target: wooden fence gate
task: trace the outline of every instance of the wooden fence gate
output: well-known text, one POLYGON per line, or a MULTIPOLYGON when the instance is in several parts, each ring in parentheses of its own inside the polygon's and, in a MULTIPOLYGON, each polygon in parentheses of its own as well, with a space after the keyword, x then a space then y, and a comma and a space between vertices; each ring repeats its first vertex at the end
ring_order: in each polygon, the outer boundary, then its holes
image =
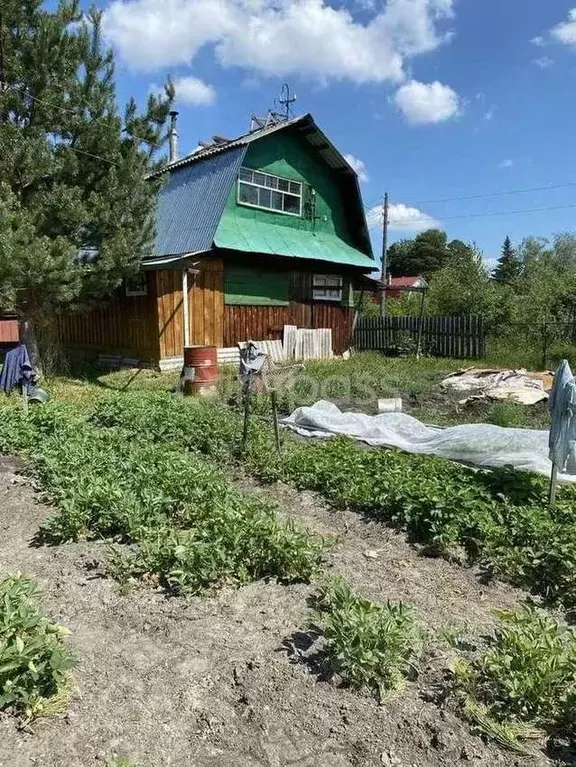
POLYGON ((375 350, 392 355, 416 353, 420 336, 420 350, 423 354, 442 357, 465 358, 481 358, 485 356, 486 335, 482 317, 472 316, 442 317, 388 316, 372 318, 358 318, 353 342, 357 350, 375 350))

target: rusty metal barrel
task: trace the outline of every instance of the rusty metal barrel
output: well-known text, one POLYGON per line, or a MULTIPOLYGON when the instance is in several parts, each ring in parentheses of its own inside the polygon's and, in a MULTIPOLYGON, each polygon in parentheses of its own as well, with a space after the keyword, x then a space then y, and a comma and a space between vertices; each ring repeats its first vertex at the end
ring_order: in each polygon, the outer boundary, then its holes
POLYGON ((189 346, 184 348, 184 393, 188 395, 193 394, 211 394, 216 392, 219 379, 219 373, 217 359, 217 347, 213 346, 189 346))

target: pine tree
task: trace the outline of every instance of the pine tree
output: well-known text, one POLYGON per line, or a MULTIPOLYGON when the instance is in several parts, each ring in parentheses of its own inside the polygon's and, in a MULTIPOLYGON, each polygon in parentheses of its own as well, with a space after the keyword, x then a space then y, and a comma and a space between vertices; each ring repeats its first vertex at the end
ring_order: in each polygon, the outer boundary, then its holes
POLYGON ((493 279, 498 282, 505 283, 513 283, 516 278, 520 275, 522 267, 522 263, 513 248, 509 236, 505 238, 502 248, 501 256, 493 273, 493 279))
POLYGON ((37 361, 39 332, 54 321, 54 313, 63 306, 81 307, 110 293, 139 268, 141 258, 150 252, 153 235, 153 209, 158 185, 146 178, 158 166, 153 157, 164 141, 163 129, 174 93, 169 82, 162 96, 150 96, 145 113, 139 116, 134 101, 129 102, 122 121, 116 103, 113 54, 101 45, 101 13, 94 9, 83 18, 78 0, 61 0, 55 10, 46 10, 41 0, 1 0, 0 15, 0 309, 16 310, 21 319, 24 337, 37 361))

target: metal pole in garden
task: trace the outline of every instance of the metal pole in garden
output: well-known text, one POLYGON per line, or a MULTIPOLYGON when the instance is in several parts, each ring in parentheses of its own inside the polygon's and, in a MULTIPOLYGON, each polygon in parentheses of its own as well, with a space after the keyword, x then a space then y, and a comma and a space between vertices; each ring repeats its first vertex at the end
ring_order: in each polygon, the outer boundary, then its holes
POLYGON ((247 444, 249 429, 250 413, 251 381, 249 377, 244 388, 244 420, 243 427, 242 448, 242 452, 245 452, 247 444))
POLYGON ((280 443, 279 430, 278 418, 277 397, 276 389, 272 389, 270 393, 272 409, 273 422, 275 443, 277 452, 280 452, 281 447, 280 443))
POLYGON ((381 317, 385 316, 386 312, 386 298, 385 294, 387 275, 387 243, 388 235, 389 213, 389 203, 388 192, 386 191, 384 196, 383 213, 382 251, 381 264, 382 262, 382 269, 381 280, 382 284, 381 297, 381 317))

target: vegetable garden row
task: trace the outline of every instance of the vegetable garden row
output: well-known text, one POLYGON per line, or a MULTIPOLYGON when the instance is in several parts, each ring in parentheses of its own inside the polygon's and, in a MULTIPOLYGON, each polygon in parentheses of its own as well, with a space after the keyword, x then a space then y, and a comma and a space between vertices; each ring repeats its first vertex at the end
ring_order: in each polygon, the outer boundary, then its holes
MULTIPOLYGON (((576 535, 574 523, 574 490, 564 490, 554 511, 544 503, 545 489, 542 479, 510 471, 475 471, 437 459, 363 448, 344 438, 316 444, 288 439, 277 454, 267 425, 254 422, 246 452, 240 455, 241 415, 204 400, 181 400, 159 391, 100 395, 86 410, 56 403, 25 413, 10 405, 3 406, 0 451, 25 455, 44 497, 55 509, 37 536, 37 544, 103 538, 111 543, 108 572, 124 583, 139 580, 177 594, 201 593, 266 577, 283 581, 314 580, 321 576, 325 542, 290 522, 279 521, 270 502, 238 492, 217 465, 241 459, 262 482, 282 481, 321 492, 333 504, 357 510, 403 530, 431 554, 482 563, 488 572, 522 585, 570 611, 576 608, 576 535)), ((454 639, 461 659, 450 672, 447 688, 462 699, 462 710, 488 733, 510 746, 534 727, 576 738, 576 639, 572 630, 530 608, 502 616, 502 625, 488 644, 471 655, 454 639)), ((344 582, 334 581, 324 589, 319 620, 323 633, 324 651, 332 668, 351 686, 371 692, 380 700, 414 676, 418 661, 431 639, 409 606, 401 604, 376 605, 353 594, 344 582)), ((14 577, 0 583, 5 609, 0 631, 0 705, 30 717, 66 690, 69 659, 59 630, 39 615, 29 586, 16 588, 14 577), (60 654, 46 651, 47 636, 61 648, 60 654)))

